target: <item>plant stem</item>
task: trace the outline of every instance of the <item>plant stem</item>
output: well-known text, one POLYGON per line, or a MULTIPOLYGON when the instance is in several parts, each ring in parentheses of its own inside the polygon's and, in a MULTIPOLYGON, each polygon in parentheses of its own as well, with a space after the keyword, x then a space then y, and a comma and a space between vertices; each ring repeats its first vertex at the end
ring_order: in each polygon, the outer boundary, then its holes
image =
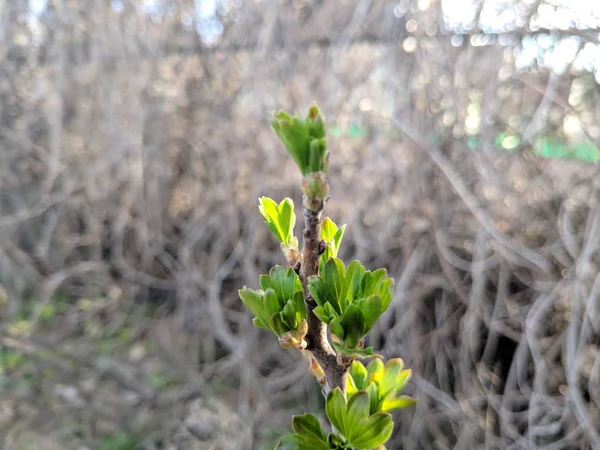
POLYGON ((304 208, 305 228, 303 234, 303 259, 300 272, 300 277, 302 284, 304 297, 307 309, 308 321, 308 330, 306 338, 308 345, 306 350, 310 351, 312 355, 321 367, 326 377, 325 394, 339 386, 345 393, 346 379, 345 375, 348 369, 348 365, 338 365, 336 354, 328 340, 326 324, 320 321, 313 313, 313 309, 317 306, 308 289, 308 278, 312 275, 317 275, 319 266, 321 234, 321 216, 324 206, 323 200, 308 199, 304 197, 304 208), (306 205, 311 205, 310 210, 306 205))

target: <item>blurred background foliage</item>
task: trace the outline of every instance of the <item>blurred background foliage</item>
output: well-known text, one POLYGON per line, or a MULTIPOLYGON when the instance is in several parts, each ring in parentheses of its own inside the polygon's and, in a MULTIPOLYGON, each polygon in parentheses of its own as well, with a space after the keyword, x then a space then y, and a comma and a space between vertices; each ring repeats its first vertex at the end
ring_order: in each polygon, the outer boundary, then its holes
POLYGON ((399 412, 391 449, 510 448, 600 449, 600 306, 599 293, 600 177, 600 9, 597 2, 566 0, 0 0, 0 336, 0 438, 5 449, 268 449, 289 430, 291 413, 323 412, 320 392, 297 353, 282 350, 271 336, 254 328, 236 293, 242 285, 257 287, 258 275, 282 260, 257 211, 258 196, 299 198, 299 176, 267 122, 272 109, 303 110, 315 99, 328 116, 332 198, 326 210, 336 223, 348 223, 341 257, 361 259, 368 268, 386 267, 397 282, 397 296, 369 341, 387 357, 401 356, 415 374, 409 393, 419 398, 417 407, 399 412))

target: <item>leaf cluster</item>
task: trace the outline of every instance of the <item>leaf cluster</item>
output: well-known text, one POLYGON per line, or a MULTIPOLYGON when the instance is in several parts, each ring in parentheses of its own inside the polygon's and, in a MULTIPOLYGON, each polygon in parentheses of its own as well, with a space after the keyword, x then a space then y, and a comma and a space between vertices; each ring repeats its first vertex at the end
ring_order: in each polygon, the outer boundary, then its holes
POLYGON ((332 424, 339 433, 331 433, 327 435, 314 415, 308 414, 293 417, 292 426, 295 433, 282 438, 277 448, 284 450, 329 450, 334 449, 338 450, 353 449, 360 450, 377 448, 383 445, 391 436, 393 429, 393 423, 390 414, 382 412, 370 413, 369 392, 362 390, 347 396, 338 387, 328 394, 326 402, 326 414, 332 424))
POLYGON ((322 114, 317 105, 313 105, 309 110, 307 116, 303 117, 297 113, 291 116, 284 111, 280 111, 273 114, 271 121, 271 125, 278 136, 295 162, 303 176, 315 172, 327 172, 327 155, 324 119, 322 114))
POLYGON ((294 211, 294 203, 290 198, 286 198, 278 204, 268 197, 261 197, 259 200, 259 210, 265 220, 265 224, 279 242, 287 247, 298 248, 297 240, 294 236, 294 229, 296 218, 294 211))
POLYGON ((347 375, 347 389, 345 394, 338 388, 329 393, 326 402, 326 414, 333 426, 339 433, 325 433, 316 417, 310 414, 294 416, 293 423, 294 434, 283 437, 278 448, 286 450, 312 449, 319 450, 344 449, 367 449, 380 448, 389 438, 393 430, 393 424, 389 411, 414 405, 417 400, 405 395, 399 395, 411 376, 411 371, 407 369, 403 370, 403 361, 399 358, 389 359, 385 365, 378 359, 372 360, 366 367, 358 361, 354 361, 347 375))
POLYGON ((411 369, 403 369, 403 361, 399 358, 394 358, 389 360, 385 364, 379 359, 374 359, 365 367, 361 362, 354 360, 347 375, 347 395, 350 395, 361 390, 365 390, 369 393, 370 403, 370 411, 372 414, 379 411, 386 412, 396 409, 404 408, 415 404, 417 400, 405 395, 399 395, 412 375, 411 369))
POLYGON ((292 268, 285 269, 278 265, 271 269, 269 275, 260 275, 260 290, 255 290, 245 287, 238 291, 241 300, 255 315, 253 321, 254 325, 271 331, 279 337, 283 347, 302 347, 304 337, 307 331, 306 312, 300 279, 292 268))
POLYGON ((341 353, 353 357, 360 357, 373 356, 373 348, 360 349, 362 339, 388 307, 392 298, 395 286, 393 280, 387 277, 386 269, 379 269, 373 272, 365 270, 364 266, 358 261, 354 261, 347 269, 342 261, 332 256, 324 265, 320 275, 309 277, 309 291, 318 305, 314 310, 315 315, 323 322, 327 324, 333 336, 337 338, 333 343, 336 350, 341 353))

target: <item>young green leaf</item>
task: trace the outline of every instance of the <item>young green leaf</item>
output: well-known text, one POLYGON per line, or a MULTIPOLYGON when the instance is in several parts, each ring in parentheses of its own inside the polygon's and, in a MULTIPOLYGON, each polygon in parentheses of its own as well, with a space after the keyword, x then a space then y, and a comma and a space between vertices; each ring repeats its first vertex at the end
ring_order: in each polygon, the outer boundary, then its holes
POLYGON ((346 409, 346 400, 343 393, 339 387, 337 387, 329 393, 326 400, 326 414, 334 428, 342 432, 343 434, 344 426, 344 421, 346 409))
POLYGON ((326 244, 332 241, 335 234, 338 230, 337 225, 327 216, 323 221, 321 227, 321 239, 325 240, 326 244))
POLYGON ((316 138, 325 138, 325 131, 324 118, 322 113, 317 105, 313 104, 309 109, 307 115, 307 119, 311 125, 310 129, 310 133, 311 137, 316 138))
POLYGON ((263 302, 265 313, 269 318, 274 314, 281 311, 282 307, 280 300, 275 292, 272 288, 269 288, 264 291, 263 296, 263 302))
POLYGON ((382 312, 382 305, 381 298, 377 295, 372 295, 366 298, 360 300, 356 304, 357 308, 359 309, 364 319, 366 328, 365 333, 369 331, 377 320, 381 316, 382 312))
POLYGON ((353 434, 352 438, 348 438, 348 445, 359 450, 367 450, 376 448, 388 441, 392 434, 393 430, 393 422, 390 414, 381 412, 369 416, 367 420, 360 422, 360 428, 353 434))
POLYGON ((324 171, 324 160, 326 149, 326 138, 311 138, 309 142, 309 155, 308 172, 317 172, 324 171))
POLYGON ((272 127, 297 165, 303 175, 308 171, 308 156, 310 133, 310 125, 296 113, 293 117, 282 111, 273 114, 271 122, 272 127))
POLYGON ((344 331, 343 336, 343 341, 346 346, 351 349, 356 348, 366 331, 366 324, 363 315, 356 305, 350 304, 345 310, 341 318, 340 323, 344 331))
POLYGON ((346 300, 345 300, 347 288, 345 280, 345 268, 343 262, 336 258, 331 258, 325 265, 321 276, 312 275, 309 279, 309 290, 317 304, 324 307, 326 303, 331 304, 337 315, 341 315, 346 305, 346 300))
POLYGON ((375 353, 373 347, 368 347, 363 349, 353 348, 348 348, 342 343, 337 342, 334 340, 332 340, 332 345, 337 353, 341 354, 348 357, 352 359, 363 359, 376 358, 380 359, 384 356, 375 353))
POLYGON ((271 330, 276 334, 280 336, 287 332, 289 329, 283 321, 280 313, 275 313, 270 317, 269 324, 271 330))
POLYGON ((313 440, 327 442, 327 437, 318 420, 313 414, 306 414, 293 416, 292 423, 292 427, 295 433, 305 436, 313 438, 313 440))
POLYGON ((339 249, 346 226, 345 224, 338 228, 336 224, 327 216, 322 223, 321 234, 321 239, 323 239, 327 245, 325 251, 321 256, 319 269, 322 274, 326 262, 331 258, 337 258, 339 249))
POLYGON ((295 329, 298 325, 299 320, 297 320, 295 306, 291 299, 290 299, 283 308, 280 315, 283 322, 288 329, 295 329))
POLYGON ((366 370, 367 368, 369 382, 375 381, 379 383, 383 377, 384 369, 385 368, 384 363, 380 360, 373 360, 367 365, 366 370))
POLYGON ((363 421, 369 416, 369 394, 365 391, 359 391, 348 398, 346 409, 344 417, 344 426, 341 433, 351 442, 356 435, 361 426, 361 421, 363 421))
POLYGON ((376 383, 370 383, 367 387, 366 391, 368 392, 369 396, 369 410, 370 414, 374 414, 380 411, 382 411, 380 407, 381 403, 382 403, 380 399, 379 392, 379 385, 376 383))
POLYGON ((259 210, 265 219, 265 223, 276 239, 284 245, 289 247, 296 242, 293 235, 293 231, 296 219, 294 211, 294 205, 292 199, 286 198, 277 205, 275 201, 267 197, 261 197, 259 200, 259 210))
POLYGON ((393 428, 393 423, 389 414, 380 412, 370 415, 370 400, 368 391, 359 391, 350 396, 347 402, 340 388, 336 388, 328 394, 326 402, 326 413, 332 424, 346 438, 348 447, 361 450, 372 449, 381 445, 387 441, 391 435, 393 428))
POLYGON ((321 306, 318 306, 314 308, 313 312, 318 319, 322 322, 326 324, 329 324, 331 320, 335 317, 328 314, 325 308, 321 306))
POLYGON ((298 290, 294 295, 292 299, 298 320, 307 319, 306 307, 304 301, 304 296, 302 290, 298 290))
POLYGON ((402 370, 403 364, 401 358, 392 358, 384 365, 381 360, 374 360, 369 363, 366 368, 358 361, 353 361, 352 365, 347 375, 347 394, 349 395, 361 389, 366 389, 369 393, 371 401, 371 414, 380 411, 386 412, 394 409, 407 407, 416 403, 416 400, 406 396, 400 396, 398 395, 404 387, 411 374, 411 370, 402 370))
POLYGON ((294 205, 292 200, 286 197, 278 206, 278 210, 279 214, 278 219, 278 223, 284 237, 284 244, 288 245, 293 234, 296 218, 294 210, 294 205))
MULTIPOLYGON (((353 361, 349 369, 348 374, 348 384, 353 386, 354 391, 366 389, 368 382, 368 373, 364 365, 357 361, 353 361)), ((347 393, 351 393, 349 389, 347 389, 347 393)))
POLYGON ((306 310, 300 281, 298 276, 292 268, 285 269, 280 266, 275 266, 271 270, 269 275, 261 275, 259 280, 263 291, 255 291, 246 287, 238 292, 242 301, 257 317, 252 321, 256 326, 270 330, 280 338, 280 344, 286 348, 294 347, 301 348, 307 344, 303 341, 306 331, 302 331, 302 324, 306 322, 306 310))
POLYGON ((327 442, 317 441, 308 437, 301 435, 296 434, 292 434, 283 437, 277 445, 276 449, 285 450, 330 450, 331 448, 327 442))
POLYGON ((386 310, 392 299, 395 287, 392 279, 387 277, 387 271, 384 269, 379 269, 373 272, 368 271, 364 274, 359 287, 359 297, 368 297, 372 295, 377 295, 381 297, 382 305, 382 313, 386 310))
POLYGON ((347 289, 345 278, 345 267, 342 261, 336 258, 331 258, 325 265, 323 276, 324 281, 330 288, 333 297, 333 301, 330 300, 333 306, 338 305, 337 310, 341 313, 346 305, 345 304, 345 300, 347 289))
POLYGON ((365 269, 363 265, 357 260, 353 261, 347 269, 346 276, 346 283, 348 287, 347 294, 347 298, 349 302, 357 298, 362 298, 360 288, 361 281, 365 273, 365 269))
POLYGON ((270 315, 266 311, 263 301, 263 293, 260 291, 256 291, 246 287, 238 291, 238 293, 241 300, 252 312, 256 317, 256 321, 261 328, 270 329, 269 323, 270 315))
POLYGON ((385 399, 382 404, 380 410, 384 412, 387 412, 395 409, 399 409, 409 407, 415 405, 417 402, 417 400, 405 395, 394 397, 389 399, 385 399))
POLYGON ((261 287, 265 291, 270 288, 275 291, 280 302, 281 307, 298 292, 301 292, 302 288, 299 278, 295 271, 291 268, 286 269, 276 264, 270 271, 269 275, 262 274, 259 279, 261 287))
POLYGON ((387 361, 383 369, 383 374, 379 380, 381 395, 385 397, 390 390, 398 388, 398 383, 403 367, 403 362, 401 358, 394 358, 387 361))
POLYGON ((278 209, 276 202, 271 199, 267 197, 260 197, 259 200, 259 211, 265 219, 265 223, 277 239, 281 242, 283 242, 283 236, 278 226, 277 219, 279 214, 278 209))
POLYGON ((271 121, 271 125, 278 136, 295 162, 303 176, 309 173, 324 171, 327 169, 327 153, 326 148, 324 119, 318 107, 314 104, 309 110, 306 118, 301 117, 297 112, 292 116, 282 111, 273 114, 271 121))
POLYGON ((412 370, 410 369, 404 369, 406 370, 402 370, 396 379, 396 384, 395 388, 399 391, 401 391, 412 375, 412 370))

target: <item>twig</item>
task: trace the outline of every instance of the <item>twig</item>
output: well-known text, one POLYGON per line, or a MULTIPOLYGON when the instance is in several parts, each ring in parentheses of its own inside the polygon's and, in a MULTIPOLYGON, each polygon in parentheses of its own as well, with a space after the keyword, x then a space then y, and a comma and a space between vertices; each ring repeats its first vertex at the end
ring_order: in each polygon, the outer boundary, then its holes
POLYGON ((307 307, 308 321, 308 330, 306 338, 308 344, 306 348, 320 365, 326 377, 325 393, 339 386, 345 392, 345 376, 348 366, 338 364, 335 352, 328 341, 326 325, 315 316, 313 310, 317 306, 308 289, 308 277, 318 274, 319 258, 321 253, 320 249, 321 221, 321 215, 324 205, 324 201, 319 201, 316 208, 310 209, 304 207, 305 228, 303 232, 303 258, 300 273, 304 296, 307 307))

